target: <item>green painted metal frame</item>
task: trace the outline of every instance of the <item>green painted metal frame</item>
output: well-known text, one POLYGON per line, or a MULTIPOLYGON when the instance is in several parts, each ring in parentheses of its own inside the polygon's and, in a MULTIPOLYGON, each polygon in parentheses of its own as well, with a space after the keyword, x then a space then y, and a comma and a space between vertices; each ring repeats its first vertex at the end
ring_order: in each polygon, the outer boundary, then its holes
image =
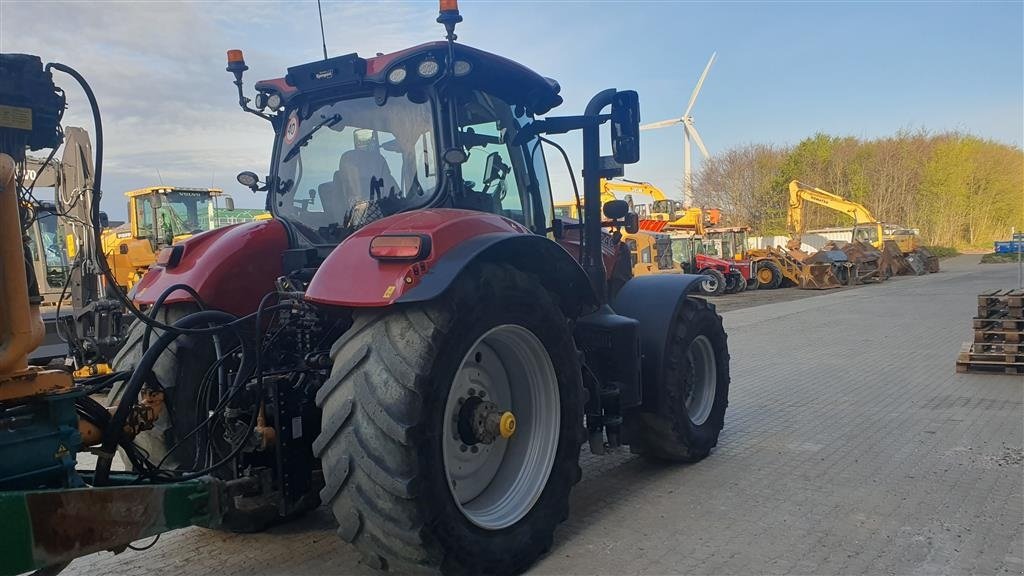
POLYGON ((64 564, 84 555, 105 550, 121 551, 132 541, 192 525, 212 527, 220 523, 225 500, 223 483, 211 477, 173 484, 149 485, 129 484, 136 476, 117 476, 118 485, 82 488, 0 492, 0 576, 14 575, 42 568, 64 564))

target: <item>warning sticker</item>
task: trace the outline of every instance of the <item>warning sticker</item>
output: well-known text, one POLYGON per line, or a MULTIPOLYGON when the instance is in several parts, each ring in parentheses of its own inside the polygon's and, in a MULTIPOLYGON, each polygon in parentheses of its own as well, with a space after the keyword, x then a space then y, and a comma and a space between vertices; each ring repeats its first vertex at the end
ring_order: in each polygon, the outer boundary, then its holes
POLYGON ((285 143, 290 145, 295 139, 297 135, 299 126, 299 122, 297 114, 297 111, 293 111, 289 117, 285 132, 285 143))
POLYGON ((28 108, 0 105, 0 127, 11 128, 30 131, 32 128, 32 110, 28 108))

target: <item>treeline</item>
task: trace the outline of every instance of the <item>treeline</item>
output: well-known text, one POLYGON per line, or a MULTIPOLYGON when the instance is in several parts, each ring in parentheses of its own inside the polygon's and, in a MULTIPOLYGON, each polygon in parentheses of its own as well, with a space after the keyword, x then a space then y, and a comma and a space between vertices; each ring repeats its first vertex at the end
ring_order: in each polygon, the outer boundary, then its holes
MULTIPOLYGON (((818 134, 792 147, 752 144, 728 150, 706 161, 693 186, 697 205, 720 207, 728 225, 749 225, 759 234, 785 234, 789 181, 795 179, 863 204, 881 221, 918 228, 926 244, 964 248, 990 248, 993 240, 1009 238, 1011 227, 1024 230, 1024 153, 1020 148, 959 133, 930 134, 923 132, 899 132, 893 137, 871 140, 818 134)), ((822 207, 808 206, 804 213, 808 229, 852 225, 851 219, 822 207)))

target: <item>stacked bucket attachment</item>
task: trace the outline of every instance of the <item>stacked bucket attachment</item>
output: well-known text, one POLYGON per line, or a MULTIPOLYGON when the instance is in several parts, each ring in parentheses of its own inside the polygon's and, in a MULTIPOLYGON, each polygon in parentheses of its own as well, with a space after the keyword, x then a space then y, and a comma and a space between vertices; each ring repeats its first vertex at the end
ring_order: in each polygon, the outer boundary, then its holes
POLYGON ((979 372, 1017 374, 1024 374, 1024 303, 1024 289, 991 291, 978 295, 978 315, 972 320, 975 333, 974 342, 964 343, 956 363, 956 372, 979 372))
POLYGON ((850 271, 852 280, 849 284, 860 284, 880 282, 891 276, 883 265, 885 258, 883 252, 868 243, 860 241, 845 243, 828 242, 822 249, 827 250, 841 250, 846 256, 849 263, 853 265, 850 271))
POLYGON ((802 260, 802 268, 799 287, 803 289, 829 289, 853 284, 858 276, 856 264, 852 263, 843 250, 831 250, 823 249, 807 257, 802 260))

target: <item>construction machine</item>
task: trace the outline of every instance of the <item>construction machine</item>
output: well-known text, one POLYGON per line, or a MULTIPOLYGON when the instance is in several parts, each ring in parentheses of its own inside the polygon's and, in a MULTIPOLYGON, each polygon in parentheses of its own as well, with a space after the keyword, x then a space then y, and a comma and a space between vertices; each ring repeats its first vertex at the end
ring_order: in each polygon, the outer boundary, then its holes
MULTIPOLYGON (((111 410, 99 428, 96 471, 77 477, 108 500, 71 517, 59 499, 47 515, 26 515, 30 536, 3 540, 20 555, 3 554, 4 574, 58 563, 101 544, 120 547, 141 521, 129 516, 114 538, 112 509, 130 502, 151 532, 193 522, 251 530, 325 502, 338 520, 338 535, 357 546, 371 565, 400 572, 428 568, 454 573, 520 573, 551 547, 556 526, 567 517, 571 487, 580 479, 579 452, 584 442, 597 455, 629 449, 660 461, 697 462, 717 444, 728 402, 729 354, 721 318, 710 303, 689 295, 702 278, 694 275, 647 275, 612 284, 610 270, 624 258, 607 229, 636 231, 637 219, 623 200, 600 205, 600 180, 639 160, 639 103, 635 91, 599 91, 579 116, 548 116, 561 102, 558 84, 515 62, 454 41, 459 10, 454 0, 442 0, 439 18, 447 39, 365 59, 353 53, 294 66, 281 78, 258 82, 252 99, 243 92, 244 59, 240 51, 228 51, 242 109, 267 121, 275 132, 269 176, 241 172, 239 182, 267 193, 274 218, 213 230, 164 248, 133 291, 136 321, 114 365, 111 410), (582 131, 584 212, 579 223, 558 223, 553 208, 541 135, 582 131), (118 449, 129 457, 132 481, 123 487, 111 466, 118 449), (31 542, 71 533, 79 538, 43 555, 31 542), (164 506, 147 517, 149 499, 158 495, 164 506), (94 529, 85 537, 67 519, 94 529), (602 140, 611 141, 611 154, 602 153, 602 140)), ((37 451, 43 460, 57 452, 72 459, 82 442, 69 437, 62 450, 37 451)), ((15 469, 31 466, 6 452, 0 462, 15 469)), ((101 130, 97 130, 97 189, 100 183, 101 130)))
POLYGON ((158 252, 162 249, 198 234, 216 228, 216 213, 219 198, 223 197, 227 208, 233 211, 234 205, 230 196, 224 196, 221 188, 190 188, 167 186, 153 186, 125 192, 128 202, 128 222, 117 228, 105 230, 102 236, 102 249, 117 282, 125 290, 130 290, 157 259, 158 252))
POLYGON ((794 180, 789 183, 789 199, 787 217, 787 225, 791 233, 794 245, 798 248, 801 237, 805 231, 805 224, 803 216, 805 202, 816 204, 847 215, 854 219, 850 243, 862 242, 868 244, 883 252, 887 241, 894 243, 904 257, 910 255, 927 263, 926 268, 930 271, 938 271, 938 259, 922 246, 915 230, 903 226, 881 223, 862 205, 821 189, 794 180))

